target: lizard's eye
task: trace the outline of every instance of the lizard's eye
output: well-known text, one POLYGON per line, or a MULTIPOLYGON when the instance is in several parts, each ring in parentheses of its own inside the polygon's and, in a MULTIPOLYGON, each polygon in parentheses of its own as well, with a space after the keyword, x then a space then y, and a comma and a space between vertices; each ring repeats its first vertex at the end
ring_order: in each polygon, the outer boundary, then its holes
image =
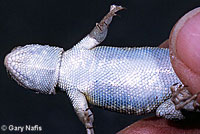
POLYGON ((50 93, 55 93, 55 89, 54 88, 57 84, 59 68, 61 59, 61 54, 64 50, 61 48, 55 47, 51 47, 47 45, 44 46, 40 45, 25 45, 27 46, 14 48, 5 58, 4 63, 8 72, 15 81, 24 87, 32 89, 38 92, 47 93, 52 94, 50 93))

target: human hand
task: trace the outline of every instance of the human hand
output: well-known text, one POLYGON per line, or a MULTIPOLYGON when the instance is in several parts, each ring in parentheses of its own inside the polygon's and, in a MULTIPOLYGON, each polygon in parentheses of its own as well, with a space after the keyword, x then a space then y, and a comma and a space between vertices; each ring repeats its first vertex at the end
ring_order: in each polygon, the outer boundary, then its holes
MULTIPOLYGON (((169 47, 170 51, 170 56, 173 68, 180 79, 183 83, 183 84, 188 86, 188 90, 193 94, 200 92, 200 8, 196 8, 185 15, 177 22, 171 32, 169 40, 166 41, 159 46, 162 47, 169 47)), ((177 122, 171 121, 161 118, 155 117, 144 119, 137 122, 120 131, 118 134, 160 134, 160 133, 165 134, 181 133, 188 134, 200 134, 200 123, 197 118, 196 123, 194 120, 190 121, 181 121, 177 122)), ((198 98, 198 102, 200 102, 200 95, 198 98)))

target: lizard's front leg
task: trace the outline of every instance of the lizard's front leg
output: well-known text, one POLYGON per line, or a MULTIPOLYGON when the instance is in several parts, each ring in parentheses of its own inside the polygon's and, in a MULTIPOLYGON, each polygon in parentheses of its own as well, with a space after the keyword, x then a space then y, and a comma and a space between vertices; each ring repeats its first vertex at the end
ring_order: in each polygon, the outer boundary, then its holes
POLYGON ((121 6, 113 5, 111 5, 110 10, 104 18, 98 23, 96 23, 96 25, 90 33, 91 34, 89 34, 78 43, 74 48, 78 48, 91 49, 93 48, 99 44, 106 38, 107 34, 108 27, 112 20, 113 16, 116 16, 116 14, 114 14, 120 10, 125 9, 121 6))
POLYGON ((85 126, 87 133, 88 134, 94 134, 93 125, 94 118, 92 113, 88 106, 87 101, 84 95, 85 94, 83 94, 77 90, 70 90, 67 92, 70 98, 75 111, 77 115, 81 121, 85 126))

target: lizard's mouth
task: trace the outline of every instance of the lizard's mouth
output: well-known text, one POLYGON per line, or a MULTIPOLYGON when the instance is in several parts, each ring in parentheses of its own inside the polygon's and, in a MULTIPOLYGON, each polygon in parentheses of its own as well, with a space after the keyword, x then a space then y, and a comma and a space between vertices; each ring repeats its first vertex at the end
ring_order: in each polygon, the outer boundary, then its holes
POLYGON ((44 93, 48 94, 55 93, 55 89, 54 89, 57 83, 58 77, 59 67, 61 59, 61 54, 63 51, 63 49, 55 47, 46 46, 38 45, 27 45, 23 47, 19 47, 15 48, 7 55, 6 56, 4 60, 4 64, 9 75, 20 85, 26 88, 32 89, 33 90, 37 92, 44 93))

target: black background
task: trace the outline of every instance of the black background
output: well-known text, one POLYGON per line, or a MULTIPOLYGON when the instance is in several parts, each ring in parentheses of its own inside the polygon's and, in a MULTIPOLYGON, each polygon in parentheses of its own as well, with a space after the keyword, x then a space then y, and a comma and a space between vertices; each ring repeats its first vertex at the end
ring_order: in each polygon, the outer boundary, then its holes
MULTIPOLYGON (((11 49, 19 45, 31 44, 32 43, 55 45, 63 48, 66 50, 70 48, 74 45, 90 32, 95 25, 96 22, 99 22, 108 11, 111 4, 120 4, 128 9, 118 13, 119 17, 115 17, 111 25, 110 24, 108 35, 106 39, 101 45, 117 46, 119 47, 128 46, 132 47, 137 46, 157 46, 168 38, 171 29, 179 18, 189 11, 199 6, 200 4, 199 0, 128 0, 115 1, 113 0, 100 0, 96 1, 92 0, 84 0, 80 1, 74 0, 17 0, 0 0, 0 74, 0 81, 1 85, 0 94, 0 124, 11 125, 11 124, 20 126, 29 125, 41 125, 43 130, 38 133, 53 134, 68 134, 66 133, 74 134, 85 133, 85 129, 77 117, 66 94, 58 94, 54 96, 50 95, 36 94, 20 86, 8 77, 3 62, 5 55, 11 51, 11 49)), ((92 106, 92 110, 94 113, 95 119, 94 123, 96 134, 106 134, 115 133, 123 128, 141 118, 134 115, 125 115, 108 111, 92 106)))

